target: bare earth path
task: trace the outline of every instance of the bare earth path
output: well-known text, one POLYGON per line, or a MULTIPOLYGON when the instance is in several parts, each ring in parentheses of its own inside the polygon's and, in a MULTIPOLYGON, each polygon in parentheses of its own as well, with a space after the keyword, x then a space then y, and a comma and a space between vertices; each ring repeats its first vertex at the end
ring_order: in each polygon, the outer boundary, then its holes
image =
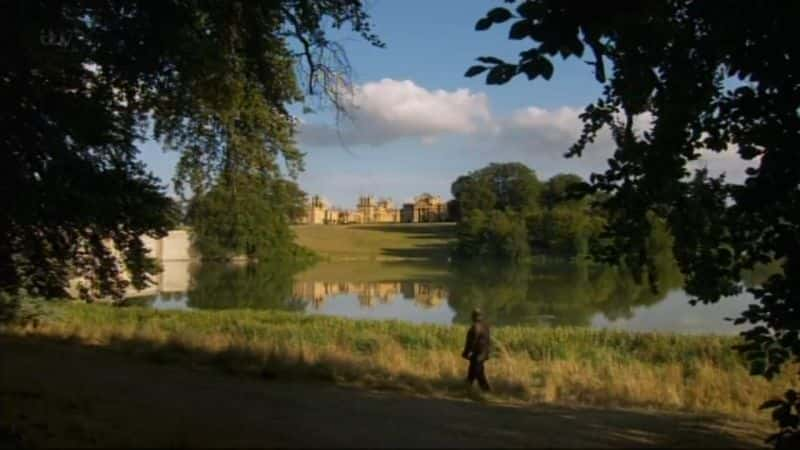
POLYGON ((0 337, 0 418, 4 427, 14 426, 29 446, 163 446, 354 447, 496 447, 519 446, 546 447, 615 447, 632 446, 747 447, 760 446, 762 431, 753 431, 747 425, 692 415, 623 410, 543 406, 515 407, 452 400, 423 398, 342 388, 331 385, 290 383, 229 376, 215 371, 154 364, 101 350, 57 343, 0 337))

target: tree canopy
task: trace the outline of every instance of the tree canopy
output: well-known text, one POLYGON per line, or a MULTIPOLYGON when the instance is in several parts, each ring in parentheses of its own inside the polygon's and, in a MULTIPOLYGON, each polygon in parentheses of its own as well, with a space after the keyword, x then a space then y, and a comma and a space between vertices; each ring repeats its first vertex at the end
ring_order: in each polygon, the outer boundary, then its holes
POLYGON ((589 200, 575 196, 585 184, 579 176, 572 174, 558 174, 542 184, 533 170, 520 163, 493 163, 483 168, 460 177, 452 184, 451 189, 454 199, 453 209, 458 210, 458 239, 456 255, 463 258, 486 257, 515 261, 525 260, 534 252, 557 254, 561 256, 580 256, 587 253, 589 240, 599 232, 601 217, 592 212, 589 200))
POLYGON ((800 42, 793 36, 800 7, 797 2, 738 2, 735 7, 722 7, 712 2, 685 0, 655 0, 609 3, 554 0, 527 0, 514 3, 514 9, 496 7, 475 23, 478 31, 509 21, 508 38, 531 43, 511 62, 485 55, 465 75, 474 76, 487 71, 487 84, 502 84, 519 75, 548 80, 555 74, 553 58, 589 58, 597 82, 603 85, 603 96, 586 107, 581 117, 585 125, 581 136, 566 155, 579 157, 602 129, 611 130, 616 149, 605 171, 591 176, 593 190, 607 194, 603 205, 609 212, 606 243, 593 253, 604 261, 617 262, 623 257, 641 268, 653 264, 646 245, 651 213, 665 220, 675 239, 674 252, 685 276, 686 291, 702 302, 713 302, 741 291, 742 273, 761 263, 778 260, 784 269, 759 286, 748 288, 757 300, 738 321, 751 323, 742 350, 750 357, 753 373, 771 376, 788 360, 800 361, 800 246, 800 73, 800 42), (723 175, 713 176, 702 170, 692 174, 688 166, 704 152, 733 154, 749 167, 741 183, 723 175), (642 133, 634 132, 633 121, 646 113, 652 125, 642 133))
POLYGON ((525 213, 530 212, 538 206, 537 199, 542 188, 541 184, 533 170, 520 163, 493 163, 483 168, 458 178, 451 187, 452 194, 458 200, 463 211, 474 209, 487 209, 508 210, 525 213))
MULTIPOLYGON (((360 0, 303 0, 218 2, 202 0, 168 1, 103 1, 65 0, 57 3, 18 1, 3 2, 1 34, 11 46, 1 62, 0 93, 4 105, 0 119, 4 132, 0 157, 0 290, 50 296, 63 295, 69 279, 80 276, 89 281, 84 297, 120 295, 129 282, 141 288, 154 267, 139 236, 161 237, 174 221, 173 204, 156 178, 138 161, 136 143, 151 136, 182 153, 175 180, 176 190, 203 196, 215 191, 222 198, 238 197, 231 205, 244 205, 239 188, 252 180, 261 192, 245 192, 245 199, 267 199, 280 189, 280 181, 302 169, 302 155, 292 140, 295 123, 285 106, 307 94, 336 97, 332 84, 346 82, 347 68, 339 46, 328 39, 325 29, 348 27, 372 44, 383 45, 373 33, 360 0)), ((232 218, 253 221, 256 217, 241 209, 232 218)), ((245 224, 236 221, 225 230, 235 235, 245 224)), ((261 204, 258 211, 278 206, 261 204)))

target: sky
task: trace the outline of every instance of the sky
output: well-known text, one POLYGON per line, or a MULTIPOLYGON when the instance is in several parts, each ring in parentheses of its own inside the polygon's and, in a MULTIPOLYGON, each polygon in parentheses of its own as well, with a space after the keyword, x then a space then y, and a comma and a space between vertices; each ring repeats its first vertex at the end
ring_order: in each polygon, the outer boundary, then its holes
MULTIPOLYGON (((354 88, 347 102, 350 119, 337 121, 331 109, 304 114, 301 105, 291 107, 301 123, 297 137, 299 147, 305 154, 305 170, 297 179, 303 191, 321 196, 337 207, 353 208, 359 195, 369 194, 393 199, 397 203, 407 202, 424 191, 450 198, 450 185, 457 177, 493 162, 522 162, 533 169, 541 180, 566 171, 588 177, 589 173, 602 171, 612 150, 608 135, 603 136, 579 158, 564 159, 563 155, 579 135, 582 125, 577 115, 602 92, 589 65, 580 60, 554 58, 555 74, 550 81, 539 79, 530 82, 523 75, 502 86, 485 86, 483 75, 466 79, 463 74, 478 56, 495 56, 512 61, 533 42, 507 40, 508 23, 480 32, 474 30, 474 23, 494 6, 501 6, 503 2, 480 0, 367 0, 367 10, 372 16, 374 29, 387 47, 374 48, 352 33, 340 36, 352 67, 354 88)), ((178 154, 163 151, 158 142, 148 141, 140 146, 142 160, 168 185, 178 154)), ((734 178, 744 170, 738 159, 726 154, 714 154, 697 165, 707 165, 715 172, 734 172, 734 178)))

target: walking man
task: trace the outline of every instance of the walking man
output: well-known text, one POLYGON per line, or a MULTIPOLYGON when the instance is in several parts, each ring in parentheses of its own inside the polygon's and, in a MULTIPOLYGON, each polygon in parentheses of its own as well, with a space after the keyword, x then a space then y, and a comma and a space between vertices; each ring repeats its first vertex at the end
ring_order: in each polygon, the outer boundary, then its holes
POLYGON ((465 346, 461 356, 469 360, 469 365, 467 379, 470 387, 476 379, 483 391, 489 391, 490 387, 484 371, 484 363, 489 357, 490 347, 491 343, 489 326, 483 322, 483 318, 480 309, 475 308, 472 313, 472 325, 467 333, 465 346))

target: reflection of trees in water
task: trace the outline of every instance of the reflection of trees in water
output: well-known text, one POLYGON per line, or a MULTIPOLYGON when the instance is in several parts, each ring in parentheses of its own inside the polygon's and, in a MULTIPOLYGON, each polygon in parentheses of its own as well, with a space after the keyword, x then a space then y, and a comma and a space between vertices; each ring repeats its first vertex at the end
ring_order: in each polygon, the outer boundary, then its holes
POLYGON ((589 325, 592 317, 597 313, 601 313, 611 320, 631 317, 634 307, 654 304, 663 299, 668 291, 681 285, 681 277, 677 268, 667 257, 655 263, 658 290, 654 290, 647 282, 637 283, 627 270, 621 267, 604 267, 565 263, 540 266, 467 266, 455 268, 453 280, 450 289, 450 306, 456 311, 455 322, 468 323, 471 310, 475 307, 481 307, 491 322, 501 324, 543 323, 557 325, 589 325))
POLYGON ((455 322, 467 322, 472 307, 481 306, 491 320, 499 324, 511 324, 543 322, 558 325, 589 325, 594 314, 601 313, 611 320, 632 317, 634 307, 655 304, 665 297, 668 291, 682 285, 682 278, 672 253, 674 241, 665 226, 659 222, 653 222, 647 242, 648 253, 651 257, 649 273, 639 273, 642 283, 637 283, 633 275, 623 265, 616 267, 591 265, 584 263, 549 263, 532 265, 501 266, 486 264, 456 268, 451 288, 450 305, 456 312, 455 322))
MULTIPOLYGON (((486 264, 479 266, 454 266, 450 275, 439 279, 364 282, 330 281, 294 281, 299 268, 293 265, 264 263, 244 266, 225 264, 206 264, 193 268, 190 289, 185 293, 159 293, 163 300, 188 298, 188 307, 207 309, 248 308, 260 309, 303 310, 310 305, 318 309, 330 298, 343 294, 354 295, 361 308, 370 308, 402 299, 414 302, 415 307, 427 309, 437 308, 447 301, 456 313, 455 322, 468 322, 471 309, 476 306, 483 308, 491 322, 498 324, 526 324, 541 323, 561 325, 588 325, 595 314, 601 313, 610 319, 630 317, 634 307, 653 304, 663 299, 667 291, 680 285, 680 273, 669 258, 656 259, 656 276, 660 289, 655 293, 648 284, 637 284, 626 269, 551 262, 530 266, 501 266, 486 264)), ((143 301, 150 304, 155 297, 149 296, 143 301)), ((142 304, 143 298, 138 298, 135 303, 142 304)))
MULTIPOLYGON (((345 282, 295 281, 294 277, 301 268, 292 265, 259 263, 250 265, 240 266, 228 264, 204 264, 195 268, 192 274, 192 281, 189 291, 178 295, 188 297, 188 306, 193 308, 208 309, 230 309, 237 308, 303 310, 310 304, 315 308, 320 308, 328 298, 343 294, 355 294, 360 306, 364 308, 371 308, 381 304, 387 304, 400 297, 411 298, 419 307, 431 308, 440 305, 446 301, 448 294, 446 289, 440 284, 424 282, 393 281, 375 282, 345 282)), ((162 298, 166 298, 162 292, 162 298)))
POLYGON ((295 265, 275 262, 267 263, 264 262, 242 266, 227 264, 201 264, 192 275, 192 284, 188 293, 188 306, 195 308, 210 309, 250 308, 261 309, 303 310, 305 306, 304 302, 295 301, 292 296, 293 277, 302 268, 295 265))

